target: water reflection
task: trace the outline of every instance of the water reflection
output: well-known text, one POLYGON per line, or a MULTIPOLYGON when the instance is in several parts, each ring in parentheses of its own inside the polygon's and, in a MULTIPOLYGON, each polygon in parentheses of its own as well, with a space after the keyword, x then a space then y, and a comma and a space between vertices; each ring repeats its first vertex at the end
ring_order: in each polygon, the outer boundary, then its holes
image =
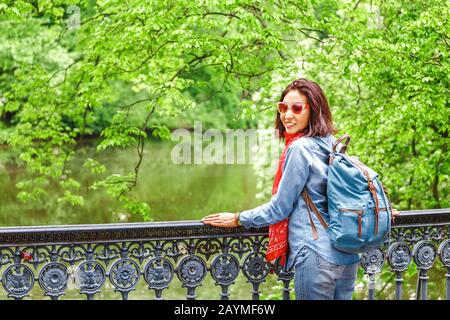
MULTIPOLYGON (((213 212, 244 210, 262 204, 263 200, 255 198, 256 192, 256 178, 251 165, 174 165, 169 157, 173 142, 157 142, 149 140, 146 143, 137 186, 131 193, 135 198, 148 204, 151 208, 151 215, 154 221, 195 220, 213 212)), ((91 141, 80 149, 77 156, 69 165, 74 177, 80 180, 82 186, 79 192, 86 199, 83 207, 59 203, 51 197, 32 203, 22 203, 17 200, 18 191, 15 186, 15 182, 28 177, 22 168, 9 166, 0 174, 1 192, 0 225, 5 226, 106 223, 121 222, 138 222, 144 220, 139 216, 133 216, 121 209, 117 201, 106 194, 104 190, 92 190, 88 188, 97 177, 81 166, 87 158, 92 158, 106 165, 109 173, 125 174, 134 170, 137 160, 136 150, 132 148, 124 150, 120 149, 99 154, 95 153, 95 141, 91 141)), ((55 190, 59 187, 50 185, 47 190, 55 190)))

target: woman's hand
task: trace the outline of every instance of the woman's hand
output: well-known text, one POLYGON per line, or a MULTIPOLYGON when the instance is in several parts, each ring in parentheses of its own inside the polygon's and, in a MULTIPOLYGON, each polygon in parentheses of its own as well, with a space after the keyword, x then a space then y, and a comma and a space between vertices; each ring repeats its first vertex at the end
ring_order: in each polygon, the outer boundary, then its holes
POLYGON ((395 223, 395 219, 400 213, 399 211, 395 209, 391 209, 392 213, 392 222, 395 223))
POLYGON ((212 214, 205 217, 201 220, 204 224, 211 225, 217 227, 237 227, 239 226, 237 217, 239 216, 235 213, 230 213, 226 212, 224 213, 212 214))

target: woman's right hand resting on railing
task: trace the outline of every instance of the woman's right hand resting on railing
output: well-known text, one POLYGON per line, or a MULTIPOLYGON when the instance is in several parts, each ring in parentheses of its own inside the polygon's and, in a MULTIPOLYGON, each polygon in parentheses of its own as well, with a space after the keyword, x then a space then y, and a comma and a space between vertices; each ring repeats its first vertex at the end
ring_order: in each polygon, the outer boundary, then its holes
POLYGON ((392 208, 392 223, 395 223, 395 218, 401 213, 397 210, 392 208))
POLYGON ((224 212, 225 213, 212 214, 207 216, 203 218, 202 219, 201 221, 205 224, 217 227, 238 227, 239 225, 239 215, 238 213, 234 213, 224 212))

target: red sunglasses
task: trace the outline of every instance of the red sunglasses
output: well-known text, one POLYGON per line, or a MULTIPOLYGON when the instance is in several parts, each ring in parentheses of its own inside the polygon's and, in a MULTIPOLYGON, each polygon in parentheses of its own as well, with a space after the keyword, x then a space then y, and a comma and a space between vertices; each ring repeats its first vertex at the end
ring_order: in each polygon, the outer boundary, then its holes
MULTIPOLYGON (((292 104, 290 108, 293 113, 296 114, 300 114, 303 110, 309 104, 303 104, 298 102, 293 104, 292 104)), ((287 112, 289 108, 288 104, 284 102, 278 102, 277 107, 277 109, 279 113, 283 114, 287 112)))

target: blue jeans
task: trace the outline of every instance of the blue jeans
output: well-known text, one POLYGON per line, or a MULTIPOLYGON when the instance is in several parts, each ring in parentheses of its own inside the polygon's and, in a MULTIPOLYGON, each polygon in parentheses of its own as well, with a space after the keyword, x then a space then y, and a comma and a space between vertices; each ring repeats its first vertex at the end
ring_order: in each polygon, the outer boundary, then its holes
POLYGON ((330 263, 325 260, 313 250, 307 247, 303 247, 299 252, 295 261, 295 273, 294 282, 296 299, 301 300, 351 300, 354 289, 356 276, 359 263, 348 265, 338 265, 330 263))

